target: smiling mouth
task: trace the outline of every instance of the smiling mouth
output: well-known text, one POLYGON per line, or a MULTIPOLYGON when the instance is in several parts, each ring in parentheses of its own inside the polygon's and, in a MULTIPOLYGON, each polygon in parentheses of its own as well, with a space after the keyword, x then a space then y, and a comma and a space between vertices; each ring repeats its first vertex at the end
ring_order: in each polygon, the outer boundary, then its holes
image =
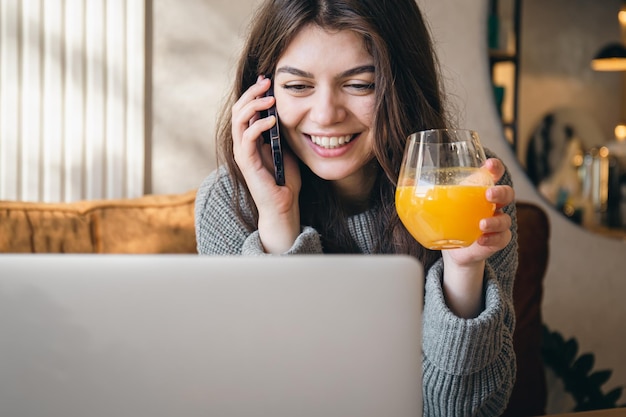
POLYGON ((318 136, 310 135, 311 141, 318 146, 322 147, 326 149, 332 149, 340 147, 346 145, 358 135, 329 136, 318 136))

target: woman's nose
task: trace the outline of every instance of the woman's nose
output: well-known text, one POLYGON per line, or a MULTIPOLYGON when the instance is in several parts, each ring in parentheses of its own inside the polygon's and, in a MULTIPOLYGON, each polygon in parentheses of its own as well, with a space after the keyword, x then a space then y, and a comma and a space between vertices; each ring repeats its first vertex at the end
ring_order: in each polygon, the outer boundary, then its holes
POLYGON ((342 121, 346 116, 347 112, 345 107, 341 101, 339 95, 330 90, 322 89, 315 93, 310 112, 310 116, 312 120, 319 125, 325 126, 334 124, 342 121))

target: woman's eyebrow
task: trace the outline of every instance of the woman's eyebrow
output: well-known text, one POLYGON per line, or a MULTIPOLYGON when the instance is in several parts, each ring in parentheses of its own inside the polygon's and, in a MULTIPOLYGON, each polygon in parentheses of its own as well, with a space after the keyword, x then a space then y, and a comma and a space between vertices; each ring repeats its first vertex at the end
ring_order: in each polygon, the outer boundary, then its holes
POLYGON ((305 71, 289 66, 284 66, 282 67, 281 67, 276 70, 276 74, 283 73, 285 73, 302 77, 309 78, 314 78, 313 74, 309 72, 305 71))
MULTIPOLYGON (((337 78, 343 78, 360 74, 367 73, 374 73, 376 68, 372 65, 362 65, 345 71, 340 74, 337 78)), ((288 66, 284 66, 276 69, 276 74, 281 73, 285 73, 302 77, 309 78, 314 78, 314 76, 311 72, 301 70, 294 67, 288 66)))
POLYGON ((342 78, 365 73, 375 73, 375 67, 372 65, 362 65, 364 66, 359 66, 348 70, 344 72, 340 75, 340 78, 342 78))

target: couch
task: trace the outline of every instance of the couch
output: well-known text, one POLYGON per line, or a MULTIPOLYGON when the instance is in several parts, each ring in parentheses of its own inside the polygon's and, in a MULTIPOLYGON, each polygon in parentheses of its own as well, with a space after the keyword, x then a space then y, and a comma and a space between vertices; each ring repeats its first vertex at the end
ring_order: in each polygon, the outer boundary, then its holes
MULTIPOLYGON (((54 204, 0 201, 0 253, 195 253, 194 210, 195 190, 173 195, 148 195, 138 198, 54 204)), ((539 206, 530 203, 516 202, 517 209, 519 236, 519 266, 514 287, 514 304, 517 320, 517 324, 514 336, 514 346, 518 363, 517 379, 506 416, 534 416, 544 414, 547 394, 543 364, 541 356, 541 306, 543 291, 543 280, 547 266, 550 228, 546 214, 539 206)))
POLYGON ((171 195, 147 195, 139 198, 83 201, 72 203, 37 203, 0 201, 0 252, 31 253, 195 253, 194 210, 195 190, 186 193, 171 195))

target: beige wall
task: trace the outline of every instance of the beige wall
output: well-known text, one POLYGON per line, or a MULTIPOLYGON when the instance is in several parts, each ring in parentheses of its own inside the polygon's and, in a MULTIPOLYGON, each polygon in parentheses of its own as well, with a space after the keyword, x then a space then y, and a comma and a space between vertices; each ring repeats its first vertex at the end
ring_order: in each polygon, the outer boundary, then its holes
POLYGON ((246 13, 252 6, 253 2, 249 0, 226 1, 222 0, 153 0, 153 29, 152 76, 153 80, 151 117, 152 121, 152 193, 176 192, 197 187, 202 178, 214 168, 214 124, 220 104, 226 92, 231 79, 241 34, 248 17, 246 13))
MULTIPOLYGON (((551 256, 545 286, 544 315, 547 324, 567 337, 577 337, 581 352, 593 352, 596 356, 595 369, 613 369, 613 377, 604 387, 626 386, 626 336, 624 321, 626 317, 626 243, 595 236, 575 226, 544 204, 530 184, 504 139, 491 93, 486 54, 486 28, 487 0, 462 1, 454 0, 419 0, 430 22, 443 65, 448 90, 455 105, 462 124, 479 131, 486 145, 500 155, 511 170, 519 199, 537 202, 549 212, 552 225, 551 256)), ((234 61, 254 0, 187 0, 183 2, 172 0, 152 0, 154 13, 153 87, 152 98, 152 191, 156 193, 184 191, 198 186, 202 179, 214 166, 212 141, 216 111, 231 78, 234 61)), ((552 391, 558 391, 557 386, 551 386, 552 391)))

